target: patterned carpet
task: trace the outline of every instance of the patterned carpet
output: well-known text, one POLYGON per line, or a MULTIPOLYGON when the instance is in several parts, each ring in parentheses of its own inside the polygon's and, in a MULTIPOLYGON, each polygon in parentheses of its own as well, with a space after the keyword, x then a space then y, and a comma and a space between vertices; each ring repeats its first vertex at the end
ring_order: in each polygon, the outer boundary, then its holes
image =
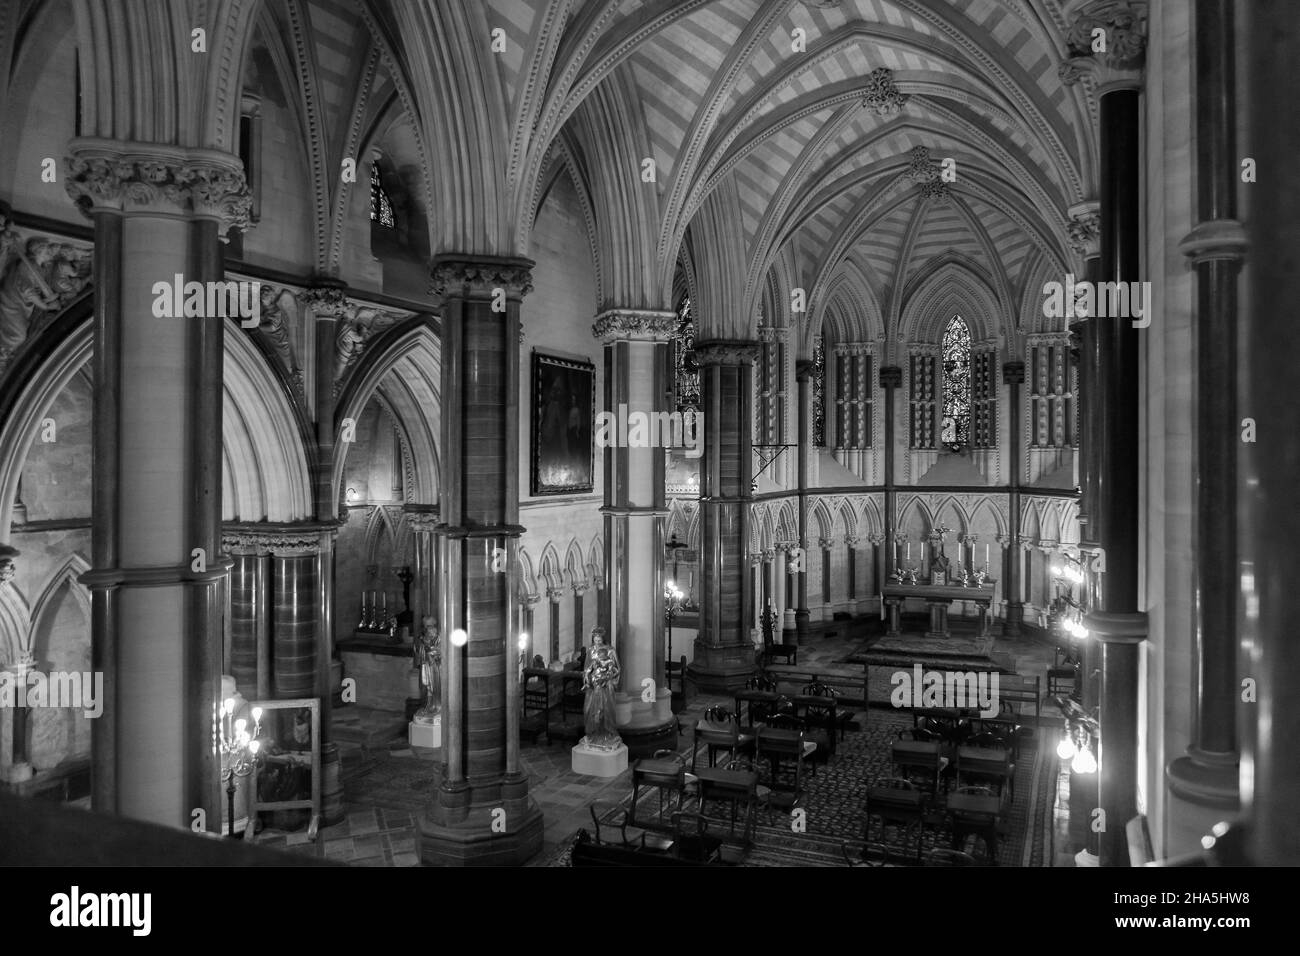
MULTIPOLYGON (((862 846, 867 789, 877 781, 893 775, 890 763, 890 741, 912 725, 910 713, 872 710, 865 730, 850 734, 838 744, 835 757, 806 780, 806 833, 794 833, 787 818, 760 813, 753 846, 742 862, 748 866, 845 866, 841 847, 848 842, 854 851, 862 846)), ((1049 824, 1056 755, 1052 750, 1042 753, 1035 738, 1023 738, 1015 775, 1015 797, 1005 814, 996 863, 1005 866, 1043 866, 1046 828, 1049 824)), ((950 846, 950 832, 941 814, 934 814, 933 822, 924 828, 922 850, 950 846)), ((658 810, 658 793, 644 788, 637 809, 638 820, 654 820, 658 810)), ((722 804, 709 803, 705 815, 724 832, 728 827, 722 804)), ((872 823, 872 841, 896 845, 902 837, 892 827, 882 840, 878 821, 872 823)), ((571 843, 553 856, 547 865, 568 866, 571 843)), ((983 853, 983 845, 971 837, 968 847, 978 859, 983 853)), ((694 798, 687 797, 687 809, 696 809, 694 798)), ((690 760, 689 741, 681 752, 690 760)), ((621 800, 624 808, 630 803, 630 793, 621 800)))

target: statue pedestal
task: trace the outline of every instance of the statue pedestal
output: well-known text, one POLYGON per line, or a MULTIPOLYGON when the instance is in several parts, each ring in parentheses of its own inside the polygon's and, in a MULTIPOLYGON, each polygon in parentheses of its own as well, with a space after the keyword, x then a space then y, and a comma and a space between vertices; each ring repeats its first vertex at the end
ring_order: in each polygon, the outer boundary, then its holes
POLYGON ((435 716, 432 722, 425 722, 418 720, 411 720, 408 725, 408 743, 413 747, 437 748, 441 746, 442 719, 440 714, 435 716))
POLYGON ((628 749, 621 741, 617 749, 609 750, 587 746, 585 739, 571 749, 571 768, 575 773, 604 778, 616 777, 628 767, 628 749))

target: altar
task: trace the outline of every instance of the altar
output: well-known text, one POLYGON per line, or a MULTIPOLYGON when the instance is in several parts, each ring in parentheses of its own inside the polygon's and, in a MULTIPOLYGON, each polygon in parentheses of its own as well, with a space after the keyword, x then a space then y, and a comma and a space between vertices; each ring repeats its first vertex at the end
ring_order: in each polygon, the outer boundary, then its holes
POLYGON ((978 639, 985 640, 989 631, 994 587, 992 583, 979 587, 968 587, 957 584, 904 584, 892 583, 886 585, 883 591, 884 602, 887 610, 888 636, 897 637, 901 634, 900 622, 903 604, 909 598, 925 601, 929 607, 930 623, 926 637, 945 638, 950 636, 948 621, 949 604, 954 600, 975 602, 979 612, 978 639))

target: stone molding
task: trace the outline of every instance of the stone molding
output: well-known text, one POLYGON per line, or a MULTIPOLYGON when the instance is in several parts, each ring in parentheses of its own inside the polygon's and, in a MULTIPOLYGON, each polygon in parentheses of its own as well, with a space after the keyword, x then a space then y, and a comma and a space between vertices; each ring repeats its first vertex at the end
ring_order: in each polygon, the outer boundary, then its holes
POLYGON ((222 531, 222 546, 224 551, 233 555, 313 555, 319 552, 321 533, 336 535, 339 527, 333 524, 317 524, 312 525, 269 525, 263 528, 252 525, 224 527, 222 531))

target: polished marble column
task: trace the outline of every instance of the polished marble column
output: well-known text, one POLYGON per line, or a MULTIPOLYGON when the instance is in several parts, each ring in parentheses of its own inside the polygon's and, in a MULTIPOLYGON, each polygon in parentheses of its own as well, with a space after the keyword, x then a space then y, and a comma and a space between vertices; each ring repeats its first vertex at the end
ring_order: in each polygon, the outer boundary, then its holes
POLYGON ((65 187, 95 228, 94 276, 93 569, 81 579, 92 591, 92 668, 105 674, 105 710, 92 729, 92 806, 98 811, 187 829, 198 819, 211 831, 221 825, 220 761, 212 744, 219 704, 229 564, 221 552, 222 411, 225 318, 220 315, 156 316, 156 283, 221 281, 224 277, 219 235, 228 226, 246 224, 250 199, 238 158, 218 151, 78 137, 70 144, 65 187))
POLYGON ((752 468, 753 364, 759 353, 755 342, 698 342, 694 351, 701 371, 705 436, 701 473, 701 621, 688 676, 699 689, 715 692, 729 691, 742 685, 754 672, 753 650, 745 610, 749 604, 746 554, 749 537, 752 468))
POLYGON ((516 865, 542 848, 543 815, 529 794, 528 776, 520 769, 514 734, 517 649, 517 593, 511 569, 516 566, 519 536, 519 356, 520 302, 531 287, 531 261, 484 256, 438 255, 432 265, 433 291, 440 296, 443 339, 441 375, 442 416, 439 560, 447 584, 441 595, 441 617, 447 690, 443 715, 443 774, 419 826, 422 861, 442 865, 516 865), (458 629, 467 633, 466 646, 457 649, 451 640, 458 629))

